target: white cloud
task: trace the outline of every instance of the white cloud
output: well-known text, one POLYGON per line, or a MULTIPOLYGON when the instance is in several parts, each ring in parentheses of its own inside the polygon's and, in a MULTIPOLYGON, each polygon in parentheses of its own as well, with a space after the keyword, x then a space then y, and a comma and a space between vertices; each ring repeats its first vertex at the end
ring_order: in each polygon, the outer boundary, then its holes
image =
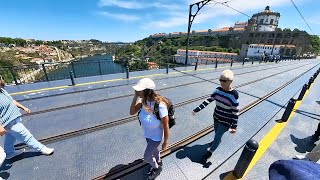
POLYGON ((316 25, 320 25, 320 13, 319 15, 315 15, 311 17, 306 20, 308 23, 316 25))
MULTIPOLYGON (((248 2, 248 0, 229 0, 228 5, 234 8, 251 16, 253 14, 245 12, 252 11, 250 12, 257 11, 255 12, 262 11, 266 5, 269 5, 272 11, 275 7, 286 6, 292 6, 291 1, 289 0, 269 0, 268 3, 260 0, 256 0, 248 2)), ((213 1, 209 3, 200 10, 193 23, 202 23, 207 21, 213 18, 220 17, 229 18, 227 17, 238 15, 236 16, 241 16, 245 17, 245 16, 227 7, 220 4, 215 4, 215 2, 226 2, 221 0, 216 0, 218 1, 213 1)), ((183 11, 173 13, 174 14, 165 19, 157 20, 148 23, 144 27, 163 28, 170 28, 179 26, 183 25, 187 26, 188 17, 189 5, 200 1, 198 0, 188 0, 185 4, 180 6, 184 7, 183 11)), ((295 4, 301 4, 307 0, 295 0, 295 4)), ((193 13, 197 10, 195 7, 193 13)), ((169 16, 171 13, 168 12, 169 16)))
POLYGON ((139 2, 135 0, 134 1, 116 0, 101 0, 99 1, 99 5, 100 7, 109 6, 118 7, 128 9, 137 9, 154 8, 163 8, 169 10, 176 10, 181 8, 182 7, 177 4, 169 4, 159 3, 158 1, 152 2, 150 2, 150 0, 143 2, 144 1, 139 1, 139 2))
POLYGON ((103 16, 109 17, 120 20, 127 21, 135 21, 140 19, 140 17, 131 15, 123 14, 118 14, 106 12, 100 12, 99 14, 103 16))

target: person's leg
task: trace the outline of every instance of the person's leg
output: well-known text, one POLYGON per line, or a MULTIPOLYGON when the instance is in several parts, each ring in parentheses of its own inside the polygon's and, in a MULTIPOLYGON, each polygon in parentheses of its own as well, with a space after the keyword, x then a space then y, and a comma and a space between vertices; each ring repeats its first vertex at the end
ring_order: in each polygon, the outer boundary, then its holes
POLYGON ((162 167, 158 165, 158 163, 155 157, 153 157, 153 154, 158 150, 156 150, 160 144, 161 142, 162 141, 157 142, 150 139, 147 139, 147 147, 144 154, 144 160, 150 164, 151 166, 151 168, 149 172, 148 173, 149 176, 148 179, 154 179, 159 175, 162 170, 162 167))
POLYGON ((228 126, 221 123, 217 121, 216 123, 215 121, 215 125, 217 123, 218 125, 219 123, 218 128, 219 129, 215 130, 215 135, 214 140, 210 148, 210 152, 214 152, 221 142, 221 141, 223 134, 229 130, 229 127, 228 126))
POLYGON ((158 163, 162 163, 162 162, 160 158, 160 152, 158 148, 159 145, 161 144, 159 144, 157 147, 157 148, 154 149, 153 154, 152 154, 156 161, 159 166, 160 164, 158 163))
POLYGON ((6 154, 10 156, 11 155, 15 153, 14 144, 16 140, 13 136, 8 133, 8 129, 7 131, 6 129, 7 133, 5 134, 4 147, 6 154))
POLYGON ((211 142, 211 146, 209 151, 205 152, 207 153, 202 156, 202 161, 204 162, 208 161, 206 160, 211 157, 212 153, 213 152, 214 152, 220 143, 223 135, 227 130, 228 132, 229 127, 224 125, 218 121, 216 120, 214 120, 214 128, 215 134, 213 142, 211 142))
MULTIPOLYGON (((7 133, 16 139, 23 142, 28 145, 37 150, 37 151, 41 151, 41 149, 45 147, 45 146, 35 139, 28 129, 22 124, 21 119, 22 118, 16 118, 18 119, 14 120, 15 122, 9 129, 8 127, 7 133)), ((8 136, 9 140, 11 140, 10 136, 9 138, 8 136)), ((7 136, 6 137, 7 139, 7 136)), ((13 146, 12 147, 13 149, 13 146)))
POLYGON ((151 139, 147 139, 147 146, 145 150, 144 156, 144 160, 150 164, 153 168, 157 169, 159 167, 157 161, 155 157, 153 157, 153 155, 156 150, 160 144, 162 142, 158 141, 160 142, 152 141, 151 139))

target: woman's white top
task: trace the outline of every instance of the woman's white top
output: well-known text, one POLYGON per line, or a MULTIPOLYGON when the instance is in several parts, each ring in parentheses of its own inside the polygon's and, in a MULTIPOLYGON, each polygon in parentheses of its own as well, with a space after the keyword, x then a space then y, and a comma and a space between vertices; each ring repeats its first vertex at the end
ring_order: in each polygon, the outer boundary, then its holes
MULTIPOLYGON (((146 110, 146 106, 145 108, 143 104, 139 115, 139 117, 144 133, 144 137, 147 138, 148 138, 154 141, 162 141, 163 137, 163 128, 161 120, 164 117, 168 115, 168 110, 164 102, 161 102, 159 105, 159 114, 161 119, 159 120, 154 113, 154 107, 155 101, 149 102, 151 101, 147 101, 147 106, 149 110, 146 110)), ((137 101, 138 103, 141 102, 142 102, 142 99, 140 97, 137 101)))

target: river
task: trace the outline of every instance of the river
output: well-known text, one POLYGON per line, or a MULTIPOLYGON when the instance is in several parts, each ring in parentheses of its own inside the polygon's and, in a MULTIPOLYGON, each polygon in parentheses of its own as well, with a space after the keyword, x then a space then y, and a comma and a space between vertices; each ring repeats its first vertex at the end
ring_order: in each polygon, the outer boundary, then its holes
MULTIPOLYGON (((58 66, 60 67, 54 70, 50 71, 49 70, 48 76, 49 80, 53 80, 69 78, 70 77, 69 73, 71 70, 74 74, 76 78, 79 77, 83 77, 99 75, 110 74, 119 73, 123 72, 123 67, 119 64, 115 63, 112 61, 112 57, 109 55, 97 55, 95 56, 91 56, 84 58, 82 58, 78 60, 73 62, 73 66, 70 64, 63 66, 58 66)), ((42 77, 43 80, 45 80, 45 77, 42 77)))

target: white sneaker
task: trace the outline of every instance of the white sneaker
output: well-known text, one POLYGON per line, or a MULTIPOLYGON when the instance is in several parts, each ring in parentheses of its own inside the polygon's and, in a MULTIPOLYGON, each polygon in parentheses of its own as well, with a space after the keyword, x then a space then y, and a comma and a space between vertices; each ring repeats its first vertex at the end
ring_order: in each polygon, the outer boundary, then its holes
POLYGON ((311 160, 305 156, 303 155, 295 155, 294 159, 301 160, 302 160, 313 161, 311 160))
POLYGON ((53 154, 54 153, 54 149, 53 148, 43 147, 40 152, 43 154, 48 156, 53 154))
POLYGON ((13 158, 25 152, 26 150, 25 149, 21 149, 21 150, 16 151, 12 154, 11 155, 7 155, 6 158, 8 160, 13 158))
POLYGON ((295 155, 294 159, 303 160, 305 159, 305 156, 303 155, 295 155))

